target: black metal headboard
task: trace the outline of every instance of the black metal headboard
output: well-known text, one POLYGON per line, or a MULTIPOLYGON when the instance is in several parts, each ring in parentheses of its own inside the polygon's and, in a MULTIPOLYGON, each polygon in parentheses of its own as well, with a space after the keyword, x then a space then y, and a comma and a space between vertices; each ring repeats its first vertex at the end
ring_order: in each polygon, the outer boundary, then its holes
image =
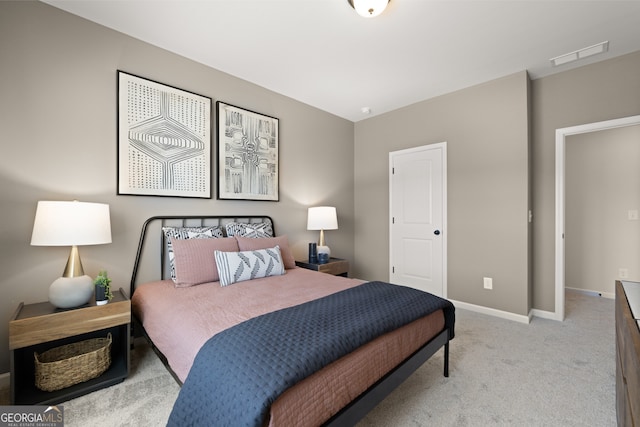
POLYGON ((144 222, 142 226, 130 284, 130 297, 132 297, 140 275, 146 274, 144 282, 163 279, 167 277, 166 244, 162 228, 167 226, 178 227, 191 227, 224 225, 232 222, 255 223, 270 221, 275 235, 275 227, 270 216, 262 215, 240 215, 236 216, 202 215, 194 216, 157 216, 151 217, 144 222))

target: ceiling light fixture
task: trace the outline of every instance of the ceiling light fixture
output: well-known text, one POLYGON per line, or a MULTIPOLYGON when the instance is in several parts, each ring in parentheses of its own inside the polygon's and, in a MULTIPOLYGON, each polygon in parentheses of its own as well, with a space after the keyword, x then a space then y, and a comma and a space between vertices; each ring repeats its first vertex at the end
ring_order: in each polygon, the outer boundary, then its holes
POLYGON ((558 66, 589 57, 598 54, 603 53, 608 51, 608 40, 579 50, 578 50, 565 54, 552 58, 550 60, 553 66, 558 66))
POLYGON ((390 0, 348 0, 349 4, 353 7, 358 14, 364 17, 368 18, 377 16, 383 12, 387 6, 390 0))

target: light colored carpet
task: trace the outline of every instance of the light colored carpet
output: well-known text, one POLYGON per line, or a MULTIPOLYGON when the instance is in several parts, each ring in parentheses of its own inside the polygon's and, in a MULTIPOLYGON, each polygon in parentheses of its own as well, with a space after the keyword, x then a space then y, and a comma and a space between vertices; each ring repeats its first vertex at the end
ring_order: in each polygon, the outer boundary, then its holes
POLYGON ((456 337, 450 344, 450 378, 441 376, 442 362, 442 351, 433 357, 377 407, 359 424, 363 427, 402 426, 595 426, 616 426, 615 397, 615 324, 613 300, 567 291, 565 322, 534 318, 529 325, 509 321, 463 310, 457 310, 456 337))
MULTIPOLYGON (((517 426, 615 426, 615 357, 614 300, 567 291, 566 321, 560 322, 536 318, 528 325, 457 309, 456 336, 450 347, 450 378, 442 377, 442 350, 434 356, 376 408, 360 423, 359 427, 416 426, 479 426, 494 425, 517 426)), ((132 359, 131 375, 123 383, 64 403, 65 426, 160 426, 165 424, 179 390, 178 386, 147 344, 137 339, 132 359)), ((7 391, 2 389, 0 399, 6 399, 7 391)))
POLYGON ((136 339, 131 361, 131 372, 129 377, 122 383, 63 403, 66 427, 105 426, 129 426, 136 427, 165 425, 179 391, 180 387, 167 370, 148 344, 142 339, 136 339))
MULTIPOLYGON (((135 346, 131 353, 131 367, 129 377, 121 383, 63 403, 65 422, 65 427, 106 427, 117 426, 148 427, 165 425, 179 391, 180 387, 169 373, 145 340, 140 338, 135 340, 135 346)), ((9 405, 9 387, 3 387, 0 391, 0 404, 9 405)))

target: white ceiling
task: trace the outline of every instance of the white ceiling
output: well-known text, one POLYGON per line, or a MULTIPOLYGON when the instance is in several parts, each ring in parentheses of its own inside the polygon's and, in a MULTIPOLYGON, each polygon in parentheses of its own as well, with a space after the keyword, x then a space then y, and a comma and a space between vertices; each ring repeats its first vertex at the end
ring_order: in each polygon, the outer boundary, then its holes
POLYGON ((534 0, 468 1, 392 0, 383 15, 369 19, 359 17, 345 0, 43 0, 54 6, 336 115, 355 122, 420 101, 527 69, 533 79, 640 50, 640 1, 550 1, 534 0), (574 63, 552 68, 548 59, 608 40, 610 51, 574 63), (371 109, 371 115, 362 113, 363 106, 371 109))

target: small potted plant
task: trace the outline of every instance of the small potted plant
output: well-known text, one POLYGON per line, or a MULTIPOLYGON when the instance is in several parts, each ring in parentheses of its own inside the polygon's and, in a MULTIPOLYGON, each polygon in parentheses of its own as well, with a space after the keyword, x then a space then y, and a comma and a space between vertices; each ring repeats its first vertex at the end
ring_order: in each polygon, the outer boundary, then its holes
POLYGON ((108 303, 113 297, 110 287, 111 279, 107 277, 107 273, 105 270, 101 270, 98 275, 94 281, 95 289, 95 299, 97 305, 103 305, 108 303))

